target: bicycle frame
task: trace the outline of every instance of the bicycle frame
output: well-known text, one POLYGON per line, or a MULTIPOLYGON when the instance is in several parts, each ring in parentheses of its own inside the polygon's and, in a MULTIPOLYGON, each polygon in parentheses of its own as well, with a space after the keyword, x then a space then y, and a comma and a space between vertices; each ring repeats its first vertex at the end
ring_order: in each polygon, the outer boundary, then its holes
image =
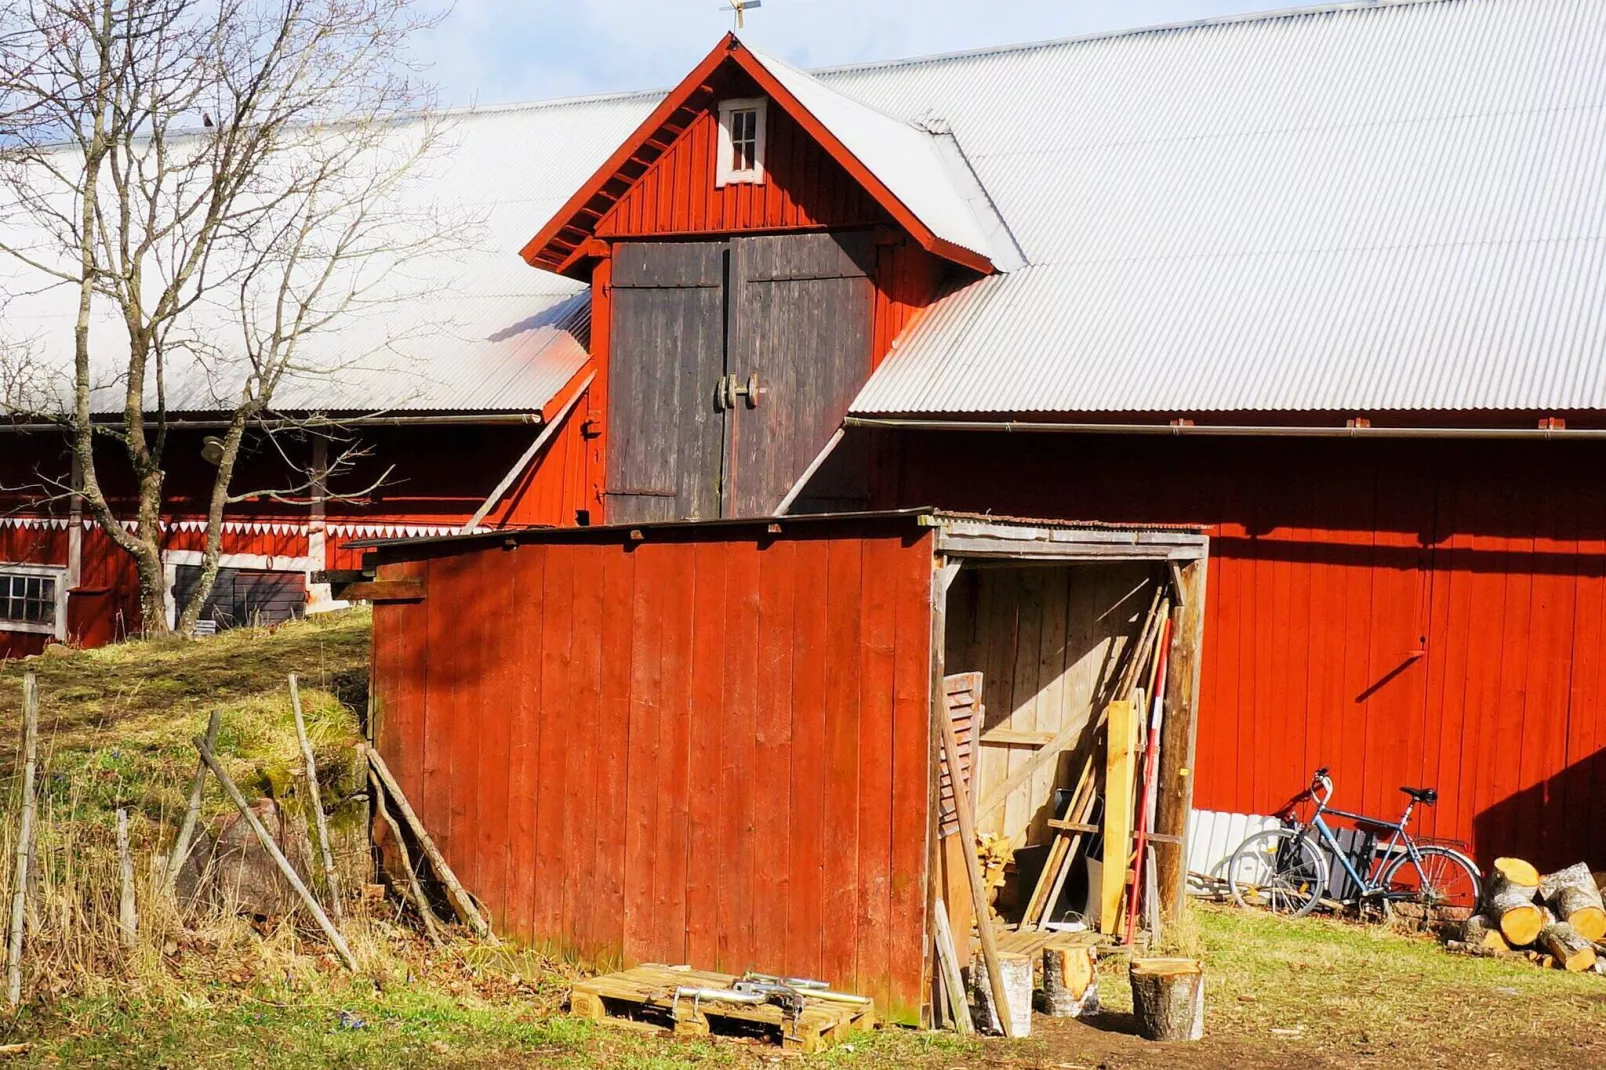
POLYGON ((1303 831, 1314 829, 1331 854, 1335 857, 1354 883, 1360 898, 1382 895, 1388 898, 1404 900, 1412 898, 1411 892, 1390 892, 1371 879, 1371 874, 1380 870, 1376 860, 1397 855, 1403 848, 1422 879, 1427 880, 1421 866, 1421 855, 1416 843, 1406 829, 1416 805, 1416 799, 1410 802, 1398 822, 1383 821, 1369 816, 1328 806, 1332 792, 1331 781, 1324 777, 1321 785, 1326 788, 1326 795, 1318 798, 1314 789, 1309 793, 1318 807, 1303 831), (1359 872, 1324 816, 1329 814, 1392 833, 1385 844, 1373 843, 1365 874, 1359 872))

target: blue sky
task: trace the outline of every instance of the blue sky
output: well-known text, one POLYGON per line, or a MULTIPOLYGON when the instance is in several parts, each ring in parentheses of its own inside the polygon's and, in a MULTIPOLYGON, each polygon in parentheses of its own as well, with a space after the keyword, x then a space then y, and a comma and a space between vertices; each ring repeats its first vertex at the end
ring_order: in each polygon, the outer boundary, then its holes
MULTIPOLYGON (((418 41, 418 54, 433 65, 429 76, 440 86, 444 105, 492 104, 598 92, 664 87, 676 82, 731 26, 731 12, 719 10, 729 0, 458 0, 449 14, 418 41)), ((763 0, 764 7, 749 14, 747 33, 754 43, 803 67, 910 56, 1172 22, 1286 6, 1302 0, 900 0, 763 0)))

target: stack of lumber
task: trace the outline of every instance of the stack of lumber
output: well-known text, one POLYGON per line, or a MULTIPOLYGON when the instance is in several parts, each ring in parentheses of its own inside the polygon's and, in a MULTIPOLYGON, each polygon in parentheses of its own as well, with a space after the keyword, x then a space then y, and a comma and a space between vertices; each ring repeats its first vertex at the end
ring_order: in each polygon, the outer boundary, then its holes
POLYGON ((1517 858, 1498 858, 1486 877, 1479 911, 1465 922, 1460 940, 1450 942, 1450 949, 1470 954, 1496 956, 1520 956, 1544 965, 1573 972, 1596 969, 1600 954, 1606 954, 1606 909, 1596 880, 1586 864, 1579 863, 1543 876, 1532 864, 1517 858))

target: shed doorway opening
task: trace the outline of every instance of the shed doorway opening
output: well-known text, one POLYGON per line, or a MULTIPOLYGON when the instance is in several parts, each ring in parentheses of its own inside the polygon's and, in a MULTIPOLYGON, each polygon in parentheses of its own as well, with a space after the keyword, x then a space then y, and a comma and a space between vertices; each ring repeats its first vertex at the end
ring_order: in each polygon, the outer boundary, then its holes
MULTIPOLYGON (((966 889, 966 849, 980 855, 994 929, 1010 934, 1002 945, 1028 951, 1035 940, 1069 930, 1117 941, 1142 931, 1157 939, 1164 918, 1178 903, 1182 875, 1180 853, 1190 795, 1195 699, 1204 575, 1204 547, 1175 532, 1119 533, 1093 525, 1065 530, 1044 527, 1041 542, 1004 546, 988 538, 969 538, 957 518, 937 544, 948 553, 938 600, 943 715, 951 718, 979 842, 967 846, 946 822, 939 829, 934 869, 952 930, 968 934, 977 917, 966 889)), ((943 807, 951 813, 951 794, 943 781, 943 807)))

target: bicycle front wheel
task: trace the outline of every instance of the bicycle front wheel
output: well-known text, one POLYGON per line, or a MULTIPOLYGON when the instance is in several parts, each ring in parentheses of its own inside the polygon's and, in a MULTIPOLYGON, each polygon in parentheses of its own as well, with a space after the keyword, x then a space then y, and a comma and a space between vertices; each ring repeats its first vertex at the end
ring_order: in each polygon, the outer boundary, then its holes
POLYGON ((1476 865, 1466 856, 1450 848, 1430 845, 1418 848, 1419 864, 1407 855, 1400 855, 1391 861, 1380 876, 1380 884, 1393 901, 1420 904, 1424 909, 1426 922, 1463 920, 1476 910, 1481 890, 1480 878, 1476 865))
POLYGON ((1328 867, 1323 854, 1304 832, 1278 828, 1259 833, 1245 840, 1228 862, 1228 878, 1234 900, 1243 908, 1265 910, 1281 916, 1298 917, 1307 914, 1316 906, 1328 884, 1328 867))

